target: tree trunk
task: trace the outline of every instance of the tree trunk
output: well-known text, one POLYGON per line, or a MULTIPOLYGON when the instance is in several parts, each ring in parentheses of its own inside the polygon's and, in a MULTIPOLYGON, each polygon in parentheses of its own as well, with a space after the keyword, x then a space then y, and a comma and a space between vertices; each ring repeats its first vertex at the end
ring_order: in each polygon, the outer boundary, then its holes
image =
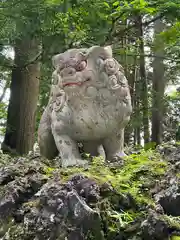
POLYGON ((14 65, 17 66, 13 68, 12 71, 11 77, 10 92, 10 96, 8 108, 7 120, 6 127, 6 131, 4 140, 2 144, 2 148, 3 152, 11 152, 11 150, 16 150, 16 144, 18 127, 19 127, 18 123, 19 121, 20 105, 20 95, 21 89, 20 91, 21 86, 20 75, 20 70, 18 66, 19 64, 19 57, 17 53, 18 44, 17 46, 17 43, 14 49, 15 53, 14 65))
POLYGON ((12 72, 12 79, 10 88, 11 92, 10 100, 8 110, 7 126, 6 130, 5 139, 2 148, 5 152, 6 149, 14 149, 17 153, 22 154, 26 154, 32 149, 34 141, 35 127, 35 120, 39 88, 39 83, 40 65, 38 61, 30 63, 33 58, 38 55, 39 51, 39 45, 37 40, 33 39, 28 39, 24 38, 16 41, 15 48, 15 66, 12 72))
MULTIPOLYGON (((130 87, 130 91, 132 91, 133 79, 134 81, 132 74, 130 72, 130 64, 128 64, 128 59, 127 55, 128 47, 128 39, 126 33, 121 39, 121 47, 124 51, 124 52, 121 57, 122 57, 123 66, 125 74, 126 78, 127 76, 128 83, 130 87)), ((131 119, 127 125, 126 125, 124 133, 124 141, 125 145, 128 145, 130 142, 131 134, 132 132, 131 121, 131 119)), ((124 20, 123 24, 125 28, 127 25, 127 20, 124 20)))
POLYGON ((134 145, 138 144, 139 146, 141 143, 141 118, 140 113, 141 115, 140 110, 140 83, 139 68, 137 69, 136 67, 135 78, 135 88, 134 101, 133 105, 134 109, 134 119, 135 123, 134 132, 134 145))
POLYGON ((162 132, 163 118, 164 106, 163 102, 165 86, 164 73, 165 72, 163 60, 164 52, 164 48, 162 40, 156 35, 158 34, 164 30, 164 24, 160 21, 162 20, 158 20, 155 22, 154 29, 155 38, 154 43, 154 55, 158 57, 154 57, 153 66, 153 77, 152 98, 152 142, 156 142, 154 143, 159 144, 162 142, 162 132))
POLYGON ((131 102, 132 102, 133 114, 132 113, 130 121, 129 123, 125 130, 125 134, 124 138, 125 144, 127 144, 128 145, 132 139, 133 131, 133 121, 134 111, 135 107, 134 109, 135 98, 134 94, 135 90, 135 86, 137 71, 137 57, 135 57, 134 60, 133 67, 132 65, 131 70, 129 66, 129 72, 126 68, 126 71, 128 82, 130 88, 131 102))
POLYGON ((148 89, 146 73, 145 65, 144 48, 143 32, 142 17, 140 16, 137 17, 137 22, 139 26, 139 39, 140 45, 139 43, 140 55, 140 76, 141 94, 142 111, 143 115, 143 124, 144 138, 144 142, 145 144, 149 142, 150 138, 149 127, 149 112, 148 93, 148 89))

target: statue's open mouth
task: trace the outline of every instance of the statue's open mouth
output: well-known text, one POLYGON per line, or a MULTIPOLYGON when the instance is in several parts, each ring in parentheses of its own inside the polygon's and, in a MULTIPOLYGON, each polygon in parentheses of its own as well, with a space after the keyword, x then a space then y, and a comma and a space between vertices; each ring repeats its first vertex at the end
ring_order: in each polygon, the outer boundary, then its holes
POLYGON ((80 82, 67 82, 63 84, 63 87, 72 86, 80 86, 84 84, 85 82, 90 81, 90 78, 88 78, 84 81, 80 82))
POLYGON ((76 85, 76 86, 80 86, 84 83, 82 82, 70 82, 63 84, 63 87, 76 85))

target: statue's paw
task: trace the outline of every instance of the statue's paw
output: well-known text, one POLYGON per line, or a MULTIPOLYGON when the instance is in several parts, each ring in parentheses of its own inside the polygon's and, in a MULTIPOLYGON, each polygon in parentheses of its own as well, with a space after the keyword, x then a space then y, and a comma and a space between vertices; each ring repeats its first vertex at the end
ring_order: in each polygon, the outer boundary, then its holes
POLYGON ((77 159, 77 166, 81 167, 81 166, 86 168, 87 166, 88 168, 89 162, 87 160, 83 160, 79 159, 78 161, 77 159))
POLYGON ((119 152, 110 157, 109 156, 109 160, 113 160, 118 161, 118 158, 120 160, 121 158, 121 160, 125 157, 127 156, 123 151, 121 152, 119 152))
POLYGON ((119 166, 123 166, 124 164, 124 157, 128 156, 123 152, 119 152, 114 155, 108 158, 110 164, 116 165, 119 166))
POLYGON ((117 157, 122 159, 123 158, 127 156, 124 152, 123 150, 122 152, 118 152, 116 155, 117 157))
POLYGON ((89 162, 86 160, 79 159, 75 159, 70 161, 62 161, 62 166, 63 168, 72 167, 84 167, 84 168, 88 167, 89 162))

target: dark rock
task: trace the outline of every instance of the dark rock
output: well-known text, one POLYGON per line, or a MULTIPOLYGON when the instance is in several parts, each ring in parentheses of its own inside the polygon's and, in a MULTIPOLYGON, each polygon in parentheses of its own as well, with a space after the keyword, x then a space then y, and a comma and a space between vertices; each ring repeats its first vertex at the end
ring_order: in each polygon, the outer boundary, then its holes
POLYGON ((145 240, 168 240, 169 238, 169 232, 167 223, 161 219, 161 215, 156 214, 156 212, 151 212, 147 218, 144 222, 143 221, 141 225, 142 233, 142 239, 145 240))
MULTIPOLYGON (((148 175, 147 167, 142 166, 133 173, 132 183, 129 180, 128 184, 139 184, 137 180, 142 176, 140 184, 142 186, 137 194, 146 194, 142 196, 153 197, 157 204, 152 206, 149 202, 140 202, 132 193, 128 188, 129 193, 118 183, 116 186, 116 180, 117 168, 114 164, 110 165, 106 164, 110 178, 101 178, 108 182, 95 181, 95 179, 101 180, 99 175, 93 178, 92 173, 89 169, 87 171, 83 170, 83 174, 78 173, 73 175, 74 169, 61 169, 58 162, 43 159, 38 156, 29 158, 19 158, 13 159, 6 165, 4 160, 0 170, 0 220, 2 224, 0 228, 0 239, 5 240, 66 240, 166 240, 172 233, 178 235, 179 231, 178 224, 168 225, 169 222, 163 218, 164 213, 174 215, 179 211, 179 184, 174 167, 178 162, 168 160, 168 170, 165 175, 156 179, 155 184, 146 184, 146 178, 148 183, 151 182, 153 177, 148 175), (113 175, 112 185, 110 180, 113 175), (141 183, 144 178, 144 185, 141 183)), ((168 151, 169 156, 178 150, 168 151)), ((170 221, 174 221, 169 215, 170 221)), ((117 183, 120 178, 117 177, 117 183)), ((117 174, 121 174, 119 170, 117 174)))
POLYGON ((176 143, 170 142, 168 143, 166 143, 161 145, 157 147, 157 151, 169 161, 170 163, 175 164, 178 162, 180 162, 180 145, 176 143))
MULTIPOLYGON (((31 237, 39 239, 52 239, 64 240, 66 236, 67 240, 74 239, 90 239, 90 237, 94 237, 94 239, 104 239, 101 227, 101 219, 99 213, 90 208, 83 199, 80 197, 75 189, 80 182, 73 182, 74 176, 73 179, 67 182, 70 184, 61 184, 60 181, 51 181, 51 183, 45 184, 39 193, 35 194, 40 198, 39 206, 31 209, 29 213, 26 214, 26 223, 28 227, 28 232, 32 233, 31 237), (72 188, 68 186, 73 186, 72 188)), ((83 181, 84 179, 78 178, 83 181)), ((78 176, 76 176, 77 181, 78 176)))
POLYGON ((108 239, 119 240, 126 240, 127 239, 123 233, 116 234, 116 235, 112 233, 110 235, 109 233, 108 239))
POLYGON ((167 189, 163 190, 157 194, 155 196, 156 201, 161 205, 165 213, 165 214, 175 216, 180 216, 180 182, 178 179, 174 178, 169 182, 169 186, 167 189))
POLYGON ((87 203, 91 203, 96 202, 100 199, 100 189, 97 183, 92 179, 85 177, 87 176, 79 175, 75 175, 77 176, 73 176, 70 181, 73 185, 79 195, 84 198, 87 203))
POLYGON ((7 184, 9 182, 14 180, 16 174, 15 173, 13 170, 14 169, 10 169, 7 167, 3 167, 5 168, 0 168, 0 185, 7 184))
POLYGON ((31 198, 34 194, 34 193, 38 191, 42 185, 46 182, 46 179, 42 176, 38 174, 34 175, 32 175, 25 178, 19 178, 13 181, 8 183, 4 192, 2 194, 1 192, 0 201, 0 219, 8 218, 12 213, 14 209, 16 209, 18 205, 26 201, 31 198))
POLYGON ((104 197, 109 196, 111 194, 115 193, 115 191, 110 183, 106 182, 104 183, 100 186, 100 195, 104 197))
POLYGON ((157 150, 159 151, 166 161, 170 162, 169 163, 168 171, 166 173, 163 179, 157 181, 155 186, 154 189, 151 189, 151 192, 154 197, 155 201, 162 207, 165 214, 175 216, 179 216, 180 214, 180 182, 177 174, 179 173, 180 169, 180 145, 176 143, 170 142, 171 143, 166 143, 159 146, 158 146, 157 150))
POLYGON ((164 214, 164 212, 163 207, 159 204, 158 203, 155 207, 156 212, 160 214, 164 214))

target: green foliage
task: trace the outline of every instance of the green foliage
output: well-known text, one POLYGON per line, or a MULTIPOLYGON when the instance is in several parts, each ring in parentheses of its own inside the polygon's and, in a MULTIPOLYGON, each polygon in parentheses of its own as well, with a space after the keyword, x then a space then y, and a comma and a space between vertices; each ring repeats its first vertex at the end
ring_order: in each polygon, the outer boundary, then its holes
MULTIPOLYGON (((1 28, 0 37, 0 47, 9 45, 13 47, 16 39, 24 36, 31 37, 37 37, 42 45, 42 63, 41 74, 40 93, 38 105, 38 112, 36 130, 42 113, 48 99, 50 86, 50 82, 52 71, 51 59, 52 55, 63 51, 70 47, 79 46, 86 46, 111 43, 117 42, 115 53, 117 59, 124 64, 130 73, 135 64, 139 64, 139 57, 135 59, 137 54, 139 54, 138 50, 139 40, 136 33, 138 26, 135 21, 136 17, 141 15, 146 22, 160 15, 169 26, 159 36, 165 44, 170 54, 178 55, 179 49, 174 47, 169 49, 172 45, 178 45, 180 39, 179 37, 180 5, 179 0, 170 1, 160 0, 130 0, 122 1, 110 0, 106 1, 94 0, 80 0, 76 1, 58 0, 29 0, 25 1, 21 0, 14 0, 10 1, 0 1, 0 24, 1 28), (127 37, 126 46, 121 44, 123 35, 127 37)), ((132 115, 131 128, 134 129, 142 126, 142 115, 139 111, 136 116, 132 115)), ((2 62, 0 58, 0 65, 7 66, 12 65, 12 61, 3 57, 2 62)), ((3 107, 0 107, 0 115, 5 118, 3 107)), ((151 45, 151 42, 147 42, 147 45, 151 45)), ((144 43, 146 44, 145 38, 144 43)))
MULTIPOLYGON (((126 198, 127 194, 130 194, 136 203, 140 207, 150 205, 153 207, 155 204, 151 196, 149 189, 152 188, 157 180, 164 175, 167 169, 167 164, 161 160, 161 156, 157 152, 153 150, 149 150, 147 151, 141 150, 140 154, 133 154, 126 158, 123 166, 113 166, 106 164, 102 157, 96 157, 92 159, 92 163, 87 169, 75 167, 71 168, 61 169, 58 170, 54 167, 45 167, 44 170, 45 174, 50 177, 53 176, 54 172, 59 175, 61 180, 65 182, 69 179, 75 174, 82 174, 91 178, 98 182, 100 185, 104 183, 108 183, 113 186, 116 193, 113 196, 109 195, 98 202, 97 205, 91 207, 100 209, 101 212, 101 216, 105 221, 109 231, 107 234, 114 234, 120 231, 120 230, 129 228, 133 223, 134 225, 135 220, 140 218, 145 217, 146 212, 131 208, 132 209, 123 210, 119 208, 118 212, 116 206, 119 206, 119 199, 123 199, 126 198)), ((89 154, 85 157, 89 158, 89 154)))
POLYGON ((154 142, 148 142, 150 143, 146 143, 144 146, 145 151, 146 150, 150 149, 154 149, 156 147, 156 143, 154 142))
MULTIPOLYGON (((94 158, 90 166, 86 171, 82 168, 69 168, 60 170, 60 174, 65 181, 71 176, 76 173, 82 173, 89 177, 93 177, 95 179, 101 184, 105 182, 109 182, 114 188, 117 192, 127 194, 125 193, 130 193, 139 204, 153 204, 149 191, 148 190, 150 186, 151 188, 157 179, 165 174, 167 167, 166 162, 162 161, 160 155, 156 152, 152 150, 145 151, 143 149, 140 154, 133 154, 125 159, 125 163, 123 167, 111 167, 104 163, 103 158, 98 157, 94 158)), ((53 168, 46 168, 45 172, 49 175, 53 172, 53 168)))
POLYGON ((131 193, 134 198, 139 202, 144 203, 142 202, 147 202, 152 203, 147 191, 149 186, 154 183, 154 179, 164 174, 166 169, 166 164, 160 160, 160 156, 156 152, 152 150, 146 151, 142 150, 140 154, 134 154, 130 156, 125 160, 125 164, 121 170, 121 168, 117 169, 112 169, 107 166, 100 165, 99 162, 97 167, 96 162, 92 166, 89 173, 95 175, 98 180, 106 182, 111 182, 112 185, 118 192, 131 193))
MULTIPOLYGON (((161 159, 160 155, 156 151, 152 150, 144 151, 142 149, 140 154, 133 154, 126 158, 125 162, 123 167, 112 167, 104 163, 104 158, 100 157, 93 158, 92 163, 88 169, 79 168, 72 167, 74 168, 61 169, 59 173, 65 182, 71 176, 77 173, 84 174, 89 177, 93 177, 98 183, 102 184, 106 182, 111 184, 117 192, 123 194, 130 193, 137 202, 139 204, 150 204, 154 205, 153 201, 149 192, 148 189, 153 186, 153 185, 157 179, 165 174, 167 168, 167 164, 163 161, 161 159)), ((44 171, 45 171, 48 176, 52 175, 55 169, 51 167, 45 167, 44 171)))
POLYGON ((13 240, 21 240, 22 238, 22 236, 24 236, 26 231, 25 230, 23 226, 23 224, 14 224, 13 220, 11 220, 7 225, 6 223, 2 230, 2 236, 8 232, 7 236, 10 237, 8 236, 13 236, 13 240))
MULTIPOLYGON (((107 233, 106 239, 113 239, 114 236, 121 231, 126 232, 136 231, 139 226, 138 224, 144 219, 146 219, 147 211, 150 207, 154 207, 155 203, 151 196, 150 190, 154 187, 156 181, 164 177, 168 169, 168 163, 162 160, 160 155, 154 150, 150 150, 146 151, 142 150, 139 154, 133 154, 125 158, 123 166, 116 166, 116 164, 109 164, 105 162, 103 158, 99 157, 93 158, 91 163, 87 169, 77 167, 61 168, 60 169, 58 160, 51 161, 43 159, 38 161, 39 167, 36 161, 33 164, 33 169, 35 169, 42 174, 43 174, 45 179, 49 179, 59 176, 60 181, 65 182, 76 174, 82 174, 89 177, 94 180, 100 185, 106 183, 113 187, 113 191, 107 191, 99 201, 95 203, 91 203, 92 208, 98 210, 105 225, 107 230, 106 235, 107 233), (132 199, 132 203, 126 206, 126 203, 129 203, 129 199, 132 199), (127 197, 131 195, 131 198, 127 197)), ((167 222, 171 229, 179 229, 180 225, 180 221, 179 217, 175 217, 162 215, 163 221, 167 222)), ((6 166, 7 162, 11 162, 12 166, 18 163, 17 159, 12 159, 6 155, 1 154, 0 157, 1 166, 6 166)), ((24 169, 14 169, 18 172, 18 176, 22 175, 29 163, 29 159, 23 158, 24 169)), ((39 202, 36 199, 24 204, 24 207, 29 208, 39 206, 39 202)), ((85 156, 90 160, 90 155, 85 156)))
POLYGON ((172 229, 180 230, 180 217, 178 217, 180 216, 176 217, 165 215, 163 215, 162 219, 165 220, 172 229))
MULTIPOLYGON (((126 158, 125 161, 124 166, 120 167, 111 167, 105 164, 102 158, 94 158, 93 162, 88 171, 83 172, 84 174, 97 180, 101 184, 105 182, 110 183, 118 194, 122 196, 126 196, 126 194, 130 194, 136 202, 137 206, 150 205, 153 207, 155 203, 153 201, 150 194, 149 189, 154 186, 156 180, 165 174, 167 167, 166 163, 162 161, 160 155, 156 151, 150 150, 146 151, 142 150, 140 154, 133 154, 126 158)), ((137 219, 144 216, 145 212, 143 211, 140 212, 134 209, 130 209, 125 211, 121 210, 117 212, 115 208, 117 199, 108 198, 99 203, 102 214, 106 220, 106 223, 109 227, 109 234, 120 231, 120 229, 126 229, 130 225, 137 219)), ((79 171, 82 172, 82 170, 79 171)))
POLYGON ((7 104, 3 102, 0 102, 0 119, 5 119, 7 116, 7 104))
POLYGON ((104 218, 106 218, 106 221, 108 225, 109 235, 113 233, 117 233, 121 230, 129 229, 127 228, 138 218, 143 216, 144 212, 135 212, 131 210, 127 211, 123 211, 119 212, 113 210, 111 205, 106 210, 105 209, 102 215, 104 215, 104 218))
POLYGON ((178 101, 179 100, 180 102, 180 92, 178 91, 173 91, 170 95, 169 93, 169 98, 172 100, 178 101))
POLYGON ((0 167, 1 167, 11 161, 11 156, 10 156, 6 154, 1 154, 0 152, 0 167))
POLYGON ((175 235, 171 237, 171 240, 180 240, 180 236, 175 236, 175 235))
POLYGON ((131 216, 133 215, 128 212, 121 211, 123 212, 121 213, 120 213, 116 211, 107 211, 107 214, 109 218, 117 220, 118 221, 115 221, 117 225, 116 227, 119 229, 122 228, 126 227, 126 226, 134 221, 134 218, 131 216))
POLYGON ((167 30, 163 32, 159 35, 161 35, 161 39, 167 43, 165 44, 172 46, 170 45, 174 45, 177 44, 180 40, 180 22, 178 21, 176 22, 170 27, 166 29, 167 30))

